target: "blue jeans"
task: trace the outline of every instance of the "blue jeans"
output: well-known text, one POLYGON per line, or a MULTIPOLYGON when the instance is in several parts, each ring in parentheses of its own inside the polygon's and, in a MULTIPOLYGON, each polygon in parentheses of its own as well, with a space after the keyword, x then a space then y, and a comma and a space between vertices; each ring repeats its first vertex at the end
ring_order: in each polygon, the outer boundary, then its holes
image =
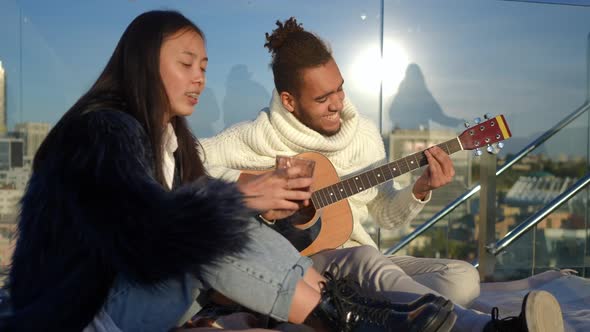
POLYGON ((181 318, 190 318, 187 312, 190 308, 191 313, 198 311, 204 303, 194 300, 212 288, 238 303, 254 311, 267 315, 281 321, 287 320, 296 284, 312 264, 311 259, 302 256, 285 238, 266 226, 254 220, 247 234, 251 237, 250 244, 242 254, 235 256, 226 256, 217 263, 200 269, 198 278, 191 274, 186 274, 149 287, 135 284, 121 277, 117 278, 103 309, 122 331, 166 331, 180 323, 181 318))

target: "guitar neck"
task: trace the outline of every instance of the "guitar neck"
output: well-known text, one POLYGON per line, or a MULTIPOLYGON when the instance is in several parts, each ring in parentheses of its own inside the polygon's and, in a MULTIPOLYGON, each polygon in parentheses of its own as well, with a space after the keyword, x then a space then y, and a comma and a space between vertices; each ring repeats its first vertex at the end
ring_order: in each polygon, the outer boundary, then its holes
MULTIPOLYGON (((344 199, 392 179, 396 177, 426 165, 429 164, 423 150, 417 153, 410 155, 373 169, 356 175, 347 179, 313 192, 311 200, 315 208, 319 209, 344 199)), ((458 151, 463 150, 459 138, 455 138, 436 145, 449 155, 458 151)))

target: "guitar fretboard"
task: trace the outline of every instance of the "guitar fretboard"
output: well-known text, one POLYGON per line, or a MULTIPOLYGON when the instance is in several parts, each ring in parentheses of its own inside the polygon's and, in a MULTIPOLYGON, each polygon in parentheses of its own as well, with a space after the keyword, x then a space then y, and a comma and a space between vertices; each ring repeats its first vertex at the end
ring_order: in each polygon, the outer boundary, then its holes
MULTIPOLYGON (((315 208, 319 209, 344 199, 399 176, 428 164, 425 154, 424 155, 423 151, 410 155, 373 169, 359 174, 337 183, 318 190, 312 193, 312 202, 315 208)), ((462 150, 458 137, 436 145, 449 154, 462 150)))

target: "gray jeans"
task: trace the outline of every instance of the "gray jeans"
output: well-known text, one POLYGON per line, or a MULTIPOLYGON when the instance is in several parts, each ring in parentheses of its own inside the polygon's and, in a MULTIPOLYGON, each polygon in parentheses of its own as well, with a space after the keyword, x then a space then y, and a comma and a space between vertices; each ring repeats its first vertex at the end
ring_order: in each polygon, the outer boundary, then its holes
POLYGON ((421 258, 406 256, 384 256, 375 248, 368 246, 360 246, 341 249, 323 251, 312 256, 315 268, 321 272, 327 269, 339 271, 337 277, 350 276, 364 286, 365 291, 371 291, 385 297, 394 302, 410 302, 427 293, 431 293, 444 296, 454 302, 457 315, 457 321, 452 331, 460 332, 473 331, 482 331, 486 323, 490 320, 490 316, 473 310, 465 309, 479 294, 480 290, 478 272, 472 265, 466 262, 457 260, 421 258))
POLYGON ((116 325, 123 331, 166 331, 187 319, 201 308, 203 301, 194 301, 201 295, 212 288, 238 303, 250 309, 282 321, 287 320, 296 285, 312 264, 311 258, 303 257, 283 236, 254 220, 248 234, 252 239, 246 250, 238 256, 226 256, 217 263, 201 269, 199 279, 189 273, 149 287, 134 284, 122 278, 117 279, 103 309, 116 325))

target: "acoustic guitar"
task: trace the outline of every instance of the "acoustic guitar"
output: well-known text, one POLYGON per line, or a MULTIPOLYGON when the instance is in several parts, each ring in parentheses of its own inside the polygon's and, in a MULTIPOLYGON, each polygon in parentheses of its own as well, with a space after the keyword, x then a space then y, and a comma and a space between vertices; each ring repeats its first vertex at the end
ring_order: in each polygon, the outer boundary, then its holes
MULTIPOLYGON (((313 191, 310 206, 301 209, 288 218, 277 220, 268 225, 285 237, 304 255, 311 255, 323 250, 337 248, 349 239, 353 226, 352 211, 346 198, 428 164, 426 157, 422 151, 413 154, 342 180, 339 177, 334 167, 327 157, 315 152, 307 152, 296 155, 297 158, 310 159, 315 161, 315 168, 313 176, 313 191)), ((437 145, 449 155, 460 150, 476 150, 476 154, 481 155, 481 149, 487 149, 489 153, 494 150, 491 144, 500 142, 509 138, 512 135, 502 114, 467 129, 457 137, 437 145)), ((261 172, 244 170, 243 172, 256 174, 261 172)))

